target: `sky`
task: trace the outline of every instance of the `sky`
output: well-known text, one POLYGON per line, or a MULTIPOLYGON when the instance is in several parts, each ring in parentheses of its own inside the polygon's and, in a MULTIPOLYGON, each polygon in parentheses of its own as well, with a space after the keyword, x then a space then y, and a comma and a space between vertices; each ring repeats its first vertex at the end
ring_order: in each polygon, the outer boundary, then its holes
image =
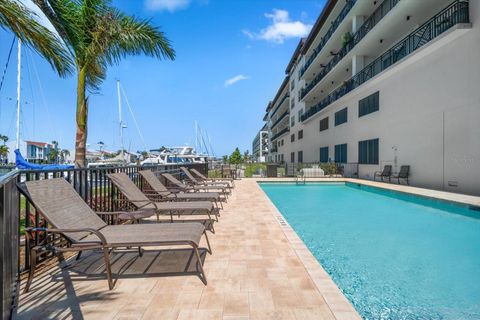
MULTIPOLYGON (((103 141, 107 150, 120 150, 120 140, 116 80, 120 80, 132 111, 132 116, 123 96, 122 115, 127 127, 124 131, 124 145, 127 150, 133 151, 195 143, 195 120, 208 135, 215 155, 220 156, 231 153, 235 147, 251 151, 252 140, 263 125, 263 118, 267 104, 274 96, 285 75, 285 69, 301 37, 307 35, 323 7, 326 0, 135 0, 113 0, 112 5, 129 14, 149 19, 166 34, 176 52, 175 61, 167 61, 141 56, 130 56, 108 69, 107 78, 97 92, 89 94, 88 149, 98 149, 97 142, 103 141), (135 119, 140 129, 136 129, 135 119)), ((62 148, 73 149, 75 140, 75 120, 76 80, 74 75, 64 79, 58 77, 47 63, 31 49, 22 51, 22 97, 21 136, 23 140, 47 141, 57 140, 62 148)), ((15 141, 16 69, 17 62, 15 45, 0 94, 0 132, 15 141)), ((0 29, 0 79, 4 71, 13 36, 10 32, 0 29)))

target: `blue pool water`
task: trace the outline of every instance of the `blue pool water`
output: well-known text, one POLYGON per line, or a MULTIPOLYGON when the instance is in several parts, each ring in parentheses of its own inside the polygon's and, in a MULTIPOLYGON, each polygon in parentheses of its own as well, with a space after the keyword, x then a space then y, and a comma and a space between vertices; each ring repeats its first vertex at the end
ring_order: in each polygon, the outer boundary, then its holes
POLYGON ((469 208, 369 187, 362 187, 352 184, 311 184, 303 185, 263 183, 261 187, 277 207, 363 318, 368 319, 480 319, 480 225, 479 212, 469 208))

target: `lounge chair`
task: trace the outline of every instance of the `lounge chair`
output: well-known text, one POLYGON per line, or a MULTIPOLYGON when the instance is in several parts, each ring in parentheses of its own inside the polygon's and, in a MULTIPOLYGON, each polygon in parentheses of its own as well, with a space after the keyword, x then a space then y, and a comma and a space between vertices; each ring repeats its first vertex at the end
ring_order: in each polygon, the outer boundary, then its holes
POLYGON ((218 212, 211 201, 194 201, 189 202, 185 201, 175 201, 162 199, 158 194, 144 194, 124 172, 120 172, 116 173, 107 174, 107 176, 117 188, 125 197, 126 201, 122 199, 118 199, 118 201, 133 205, 136 209, 149 209, 155 212, 157 216, 157 221, 160 221, 160 215, 170 215, 170 222, 174 222, 174 215, 182 216, 187 215, 204 215, 208 216, 208 219, 202 221, 205 227, 214 233, 214 231, 212 215, 217 216, 218 212), (150 199, 147 195, 151 195, 150 199))
POLYGON ((374 174, 374 180, 375 180, 377 176, 381 178, 381 181, 384 181, 384 178, 388 178, 388 181, 391 182, 392 169, 392 165, 385 165, 383 171, 376 171, 374 174))
POLYGON ((222 193, 225 199, 227 198, 228 194, 228 188, 220 186, 197 185, 191 184, 193 185, 188 185, 182 182, 177 179, 172 175, 168 173, 165 173, 161 175, 165 178, 177 188, 185 192, 196 192, 201 191, 205 192, 212 191, 218 191, 222 193))
MULTIPOLYGON (((211 201, 215 203, 218 208, 218 202, 222 203, 219 193, 215 192, 204 192, 200 193, 184 192, 180 190, 176 189, 167 189, 165 186, 151 170, 143 170, 138 172, 150 188, 152 190, 165 199, 169 199, 183 201, 211 201)), ((221 205, 223 209, 223 205, 221 204, 221 205)))
POLYGON ((402 165, 398 174, 396 175, 392 175, 392 178, 397 179, 398 183, 399 185, 400 183, 400 179, 401 179, 405 180, 407 185, 409 185, 409 174, 410 166, 408 165, 402 165))
POLYGON ((204 186, 210 186, 215 187, 220 190, 230 190, 231 188, 230 184, 225 182, 221 183, 222 182, 207 182, 201 181, 194 177, 187 168, 183 167, 180 168, 187 178, 187 184, 190 183, 191 185, 204 186))
POLYGON ((117 248, 125 248, 138 247, 139 252, 142 256, 142 247, 151 246, 190 246, 195 253, 197 265, 199 270, 198 274, 204 284, 207 282, 198 250, 201 237, 205 235, 208 247, 208 252, 211 253, 210 245, 203 225, 199 223, 161 224, 142 224, 108 225, 96 214, 65 179, 59 178, 19 183, 19 189, 49 224, 49 228, 26 228, 27 241, 31 240, 34 232, 47 232, 51 234, 61 234, 68 242, 68 246, 57 247, 54 242, 46 246, 36 246, 31 248, 30 255, 31 264, 25 292, 29 291, 34 275, 37 252, 50 251, 54 253, 78 252, 78 259, 82 251, 99 249, 103 251, 103 255, 109 288, 113 290, 114 284, 111 269, 110 252, 117 248))
POLYGON ((204 175, 197 170, 195 169, 190 169, 191 172, 198 177, 201 181, 210 182, 225 182, 229 183, 233 188, 235 185, 235 183, 233 178, 209 178, 204 175))

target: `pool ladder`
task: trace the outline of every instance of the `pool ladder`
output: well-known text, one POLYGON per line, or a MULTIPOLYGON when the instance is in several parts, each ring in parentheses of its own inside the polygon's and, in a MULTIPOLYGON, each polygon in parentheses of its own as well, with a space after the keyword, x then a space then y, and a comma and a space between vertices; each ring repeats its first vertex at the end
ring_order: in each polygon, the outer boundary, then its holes
POLYGON ((306 183, 306 178, 304 174, 302 173, 300 173, 295 176, 295 181, 296 185, 300 185, 301 184, 305 185, 306 183))

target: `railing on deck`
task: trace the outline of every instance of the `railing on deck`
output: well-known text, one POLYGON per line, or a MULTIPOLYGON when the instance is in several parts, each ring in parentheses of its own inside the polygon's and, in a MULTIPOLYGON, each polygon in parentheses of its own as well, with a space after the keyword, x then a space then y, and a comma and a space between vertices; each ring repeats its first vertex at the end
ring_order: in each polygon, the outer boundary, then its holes
POLYGON ((336 89, 323 99, 316 104, 310 107, 301 117, 301 121, 305 121, 328 106, 332 103, 345 95, 396 63, 457 24, 469 22, 469 5, 468 1, 459 1, 457 0, 430 19, 392 47, 368 65, 353 77, 343 83, 344 84, 336 89))
MULTIPOLYGON (((28 249, 39 244, 46 245, 51 242, 65 242, 62 238, 41 233, 36 233, 34 238, 29 244, 24 238, 22 232, 23 228, 34 227, 47 227, 47 223, 28 201, 18 192, 17 183, 26 181, 50 179, 62 177, 72 184, 81 197, 87 202, 94 211, 105 212, 120 210, 117 199, 122 197, 107 177, 108 173, 125 172, 142 189, 142 180, 138 172, 147 169, 159 173, 167 172, 182 176, 180 167, 185 166, 196 169, 204 174, 208 174, 208 164, 172 164, 170 165, 135 166, 124 166, 60 170, 32 171, 14 171, 0 178, 0 256, 2 283, 1 297, 2 301, 1 308, 2 319, 7 319, 11 317, 14 310, 20 274, 30 267, 28 249)), ((38 263, 52 258, 51 252, 38 256, 38 263)))
POLYGON ((300 92, 300 98, 303 99, 325 76, 348 54, 368 33, 382 18, 393 9, 400 0, 384 0, 380 6, 369 16, 358 30, 352 37, 352 40, 340 49, 334 56, 321 70, 300 92))
POLYGON ((355 4, 357 0, 347 0, 345 5, 342 9, 340 13, 335 20, 333 20, 330 27, 325 34, 321 39, 319 43, 311 55, 306 62, 304 67, 301 69, 300 76, 302 76, 313 62, 317 56, 334 33, 355 4))

